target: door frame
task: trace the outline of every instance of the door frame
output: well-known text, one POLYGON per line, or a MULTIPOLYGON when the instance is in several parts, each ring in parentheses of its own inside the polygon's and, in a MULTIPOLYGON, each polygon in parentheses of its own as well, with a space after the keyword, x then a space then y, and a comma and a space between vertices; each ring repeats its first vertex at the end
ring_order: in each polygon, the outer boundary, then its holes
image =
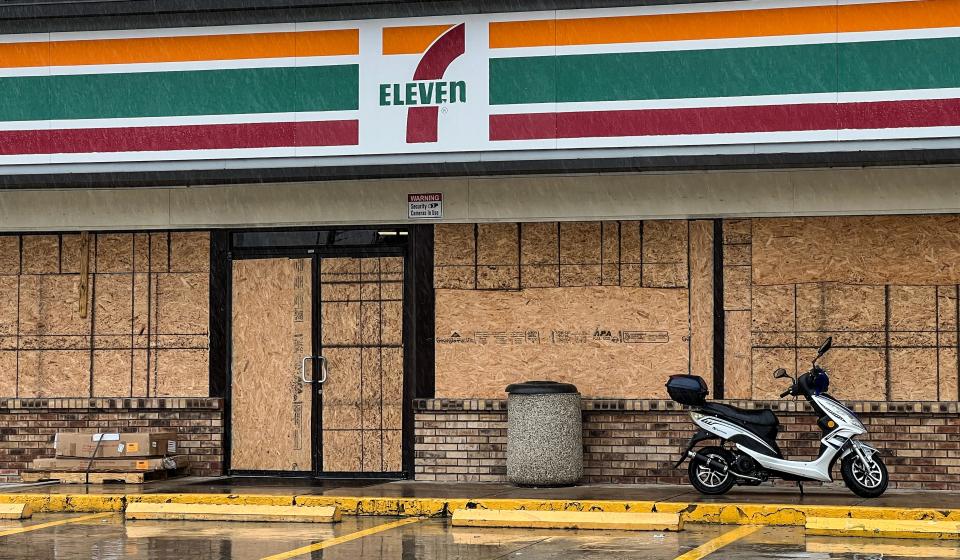
MULTIPOLYGON (((226 475, 287 477, 412 479, 414 475, 414 398, 432 397, 434 384, 433 343, 433 225, 382 226, 339 226, 303 228, 258 228, 223 230, 211 244, 212 267, 211 276, 211 321, 217 312, 216 324, 211 327, 211 381, 212 395, 223 398, 223 471, 226 475), (322 423, 321 402, 316 384, 312 384, 312 410, 311 429, 312 463, 310 472, 232 470, 230 461, 232 440, 231 418, 232 354, 232 262, 236 260, 274 258, 311 258, 311 290, 315 299, 319 294, 319 259, 334 257, 375 257, 380 256, 402 256, 404 260, 402 325, 403 377, 402 471, 386 473, 322 472, 322 423), (406 231, 406 242, 383 245, 276 247, 238 248, 232 246, 231 241, 234 233, 309 231, 322 231, 326 230, 379 230, 406 231), (218 368, 214 363, 214 358, 219 353, 223 358, 218 368)), ((312 343, 315 350, 320 349, 320 301, 315 301, 311 311, 313 316, 312 343)), ((311 360, 315 380, 318 367, 315 360, 311 360)))

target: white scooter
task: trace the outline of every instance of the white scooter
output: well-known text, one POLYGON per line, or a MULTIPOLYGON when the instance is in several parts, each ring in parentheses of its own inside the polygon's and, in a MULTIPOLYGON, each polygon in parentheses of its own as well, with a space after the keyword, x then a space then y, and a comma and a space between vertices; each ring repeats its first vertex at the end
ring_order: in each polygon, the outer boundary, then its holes
MULTIPOLYGON (((757 485, 772 478, 797 481, 802 492, 802 481, 832 482, 831 471, 837 460, 841 460, 841 475, 847 487, 860 497, 873 498, 882 495, 889 483, 888 472, 876 449, 854 438, 868 432, 855 413, 825 392, 829 386, 828 372, 816 363, 831 347, 833 338, 828 338, 819 350, 810 371, 792 379, 792 385, 780 397, 803 395, 818 416, 818 426, 822 432, 821 444, 818 456, 812 461, 785 460, 776 442, 779 425, 776 415, 770 409, 746 410, 718 403, 706 402, 707 387, 702 377, 689 375, 672 375, 666 385, 672 400, 692 407, 690 414, 693 421, 700 429, 693 436, 686 450, 675 466, 679 467, 685 459, 690 458, 688 476, 691 483, 700 493, 717 495, 727 492, 735 485, 757 485), (693 450, 698 443, 719 438, 720 444, 693 450)), ((782 367, 774 371, 774 378, 791 378, 782 367)))

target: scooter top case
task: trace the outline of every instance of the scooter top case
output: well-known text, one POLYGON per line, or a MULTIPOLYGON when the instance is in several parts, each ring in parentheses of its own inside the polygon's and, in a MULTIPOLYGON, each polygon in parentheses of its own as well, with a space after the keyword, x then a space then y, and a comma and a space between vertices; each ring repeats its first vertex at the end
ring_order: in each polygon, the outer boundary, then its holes
MULTIPOLYGON (((779 428, 779 422, 775 414, 770 409, 752 410, 747 410, 728 405, 706 401, 701 407, 701 412, 713 415, 741 426, 762 439, 772 447, 778 457, 782 457, 782 453, 776 442, 779 428)), ((751 441, 747 438, 742 436, 744 441, 736 441, 736 438, 730 440, 735 443, 739 443, 750 449, 769 455, 770 450, 764 448, 755 441, 751 441)))

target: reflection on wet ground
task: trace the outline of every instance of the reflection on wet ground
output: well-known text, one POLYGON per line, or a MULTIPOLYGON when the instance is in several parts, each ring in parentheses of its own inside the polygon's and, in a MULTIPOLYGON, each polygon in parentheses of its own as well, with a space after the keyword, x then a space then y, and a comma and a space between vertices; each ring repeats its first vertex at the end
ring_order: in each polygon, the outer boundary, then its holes
MULTIPOLYGON (((326 543, 322 550, 305 551, 297 558, 432 560, 475 560, 488 559, 547 560, 572 558, 673 560, 737 528, 728 526, 689 526, 681 533, 458 528, 450 526, 447 519, 427 519, 376 532, 378 528, 395 521, 386 517, 349 517, 337 525, 265 523, 237 523, 158 521, 123 521, 119 514, 96 518, 79 515, 37 515, 26 521, 0 521, 0 559, 184 559, 255 559, 267 558, 319 543, 326 543), (27 532, 14 531, 60 520, 74 521, 27 532)), ((765 527, 737 539, 709 555, 710 559, 845 559, 854 560, 902 558, 960 559, 960 543, 944 541, 807 537, 801 528, 765 527)))

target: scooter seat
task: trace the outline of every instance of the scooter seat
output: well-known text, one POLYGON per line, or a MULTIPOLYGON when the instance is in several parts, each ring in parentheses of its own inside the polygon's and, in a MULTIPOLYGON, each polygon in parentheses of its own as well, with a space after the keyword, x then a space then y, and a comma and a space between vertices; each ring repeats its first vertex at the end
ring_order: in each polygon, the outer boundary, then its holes
POLYGON ((761 427, 771 428, 779 425, 778 419, 772 411, 767 409, 757 410, 748 410, 722 404, 709 402, 701 408, 705 411, 743 423, 761 427))

